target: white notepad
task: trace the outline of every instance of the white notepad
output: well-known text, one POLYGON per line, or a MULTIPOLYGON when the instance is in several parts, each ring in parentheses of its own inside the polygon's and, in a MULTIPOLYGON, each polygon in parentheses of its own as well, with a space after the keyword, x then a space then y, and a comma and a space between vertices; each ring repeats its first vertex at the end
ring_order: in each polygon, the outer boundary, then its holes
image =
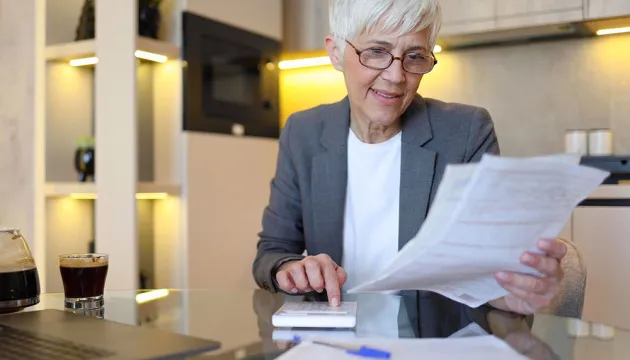
POLYGON ((272 317, 272 324, 276 327, 318 328, 353 328, 356 326, 357 306, 357 302, 341 302, 340 307, 332 307, 326 302, 286 302, 272 317))

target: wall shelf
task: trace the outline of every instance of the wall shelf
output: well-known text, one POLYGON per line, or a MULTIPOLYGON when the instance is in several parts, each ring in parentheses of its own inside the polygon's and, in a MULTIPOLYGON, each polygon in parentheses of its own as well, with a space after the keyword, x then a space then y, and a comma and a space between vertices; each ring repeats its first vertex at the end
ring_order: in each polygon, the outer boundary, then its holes
MULTIPOLYGON (((45 193, 47 198, 67 197, 74 195, 80 197, 83 195, 96 195, 97 191, 96 183, 92 182, 47 182, 45 188, 45 193)), ((156 194, 166 194, 170 196, 179 196, 180 192, 180 188, 178 185, 168 184, 161 184, 149 182, 140 182, 137 186, 137 198, 147 198, 143 195, 156 194)))
MULTIPOLYGON (((90 57, 96 56, 96 40, 91 40, 83 40, 46 46, 45 53, 45 57, 47 61, 62 61, 66 62, 75 59, 90 57)), ((167 56, 168 59, 180 59, 180 48, 169 42, 143 37, 136 37, 136 50, 167 56)))

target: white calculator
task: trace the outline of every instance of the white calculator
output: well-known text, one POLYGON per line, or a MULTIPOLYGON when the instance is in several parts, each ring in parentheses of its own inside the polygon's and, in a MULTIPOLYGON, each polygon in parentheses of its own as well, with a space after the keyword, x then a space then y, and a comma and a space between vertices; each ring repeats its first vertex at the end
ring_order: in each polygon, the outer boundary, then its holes
POLYGON ((357 306, 357 302, 343 302, 337 307, 329 306, 328 302, 286 302, 272 317, 272 324, 276 327, 316 328, 353 328, 356 326, 357 306))

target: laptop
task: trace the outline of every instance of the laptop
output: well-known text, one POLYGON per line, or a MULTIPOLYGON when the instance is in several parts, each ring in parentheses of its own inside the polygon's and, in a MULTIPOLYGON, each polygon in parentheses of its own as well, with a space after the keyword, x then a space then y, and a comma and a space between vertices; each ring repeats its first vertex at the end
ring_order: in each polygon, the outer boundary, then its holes
POLYGON ((59 310, 45 310, 24 312, 4 315, 0 315, 0 356, 3 360, 22 359, 100 359, 108 360, 119 359, 180 359, 216 350, 221 346, 219 342, 207 340, 150 328, 129 325, 59 310))

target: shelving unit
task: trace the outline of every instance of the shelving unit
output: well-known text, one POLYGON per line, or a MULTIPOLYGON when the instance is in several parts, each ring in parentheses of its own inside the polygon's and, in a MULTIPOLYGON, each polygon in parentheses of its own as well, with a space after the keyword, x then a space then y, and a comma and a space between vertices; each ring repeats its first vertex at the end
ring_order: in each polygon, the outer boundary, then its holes
MULTIPOLYGON (((68 197, 76 199, 97 199, 97 185, 93 182, 47 182, 45 188, 45 193, 47 198, 51 198, 68 197)), ((180 196, 180 188, 178 185, 160 184, 149 182, 140 182, 137 187, 136 196, 136 200, 160 200, 170 196, 180 196)))
MULTIPOLYGON (((47 61, 56 61, 69 62, 73 60, 86 58, 95 57, 96 53, 96 40, 82 40, 56 44, 47 46, 45 52, 45 57, 47 61)), ((172 43, 140 36, 136 36, 136 46, 138 51, 146 52, 163 56, 169 59, 175 59, 179 58, 180 51, 179 47, 172 43)))
POLYGON ((181 186, 182 151, 181 110, 182 97, 179 24, 181 12, 181 0, 166 0, 162 1, 162 31, 159 39, 137 36, 137 1, 121 0, 96 1, 96 39, 74 41, 74 35, 84 0, 46 0, 47 41, 44 56, 46 63, 45 150, 45 234, 43 244, 45 259, 38 260, 42 287, 47 292, 62 291, 56 258, 62 253, 89 251, 92 241, 96 251, 110 254, 110 266, 106 287, 112 289, 183 287, 182 255, 177 252, 184 240, 181 202, 185 193, 181 186), (83 137, 95 137, 96 182, 79 182, 73 165, 77 139, 83 137))

